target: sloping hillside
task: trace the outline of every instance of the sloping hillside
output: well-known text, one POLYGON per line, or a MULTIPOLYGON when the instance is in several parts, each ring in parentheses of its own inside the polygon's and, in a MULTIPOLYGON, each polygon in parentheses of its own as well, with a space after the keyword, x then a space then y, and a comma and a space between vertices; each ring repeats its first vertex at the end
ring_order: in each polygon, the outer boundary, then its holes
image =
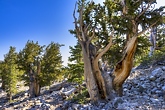
MULTIPOLYGON (((15 101, 11 103, 8 103, 5 97, 6 97, 6 93, 1 89, 0 90, 0 109, 9 110, 62 110, 114 110, 112 109, 126 110, 165 110, 165 65, 156 65, 158 66, 154 66, 144 69, 140 68, 136 69, 137 68, 133 69, 129 77, 123 86, 124 88, 124 96, 115 98, 114 100, 106 102, 100 102, 100 103, 96 105, 92 105, 91 103, 83 104, 79 104, 72 100, 67 100, 67 99, 72 93, 76 94, 77 90, 76 89, 76 85, 66 82, 64 82, 53 85, 49 88, 42 88, 41 96, 31 99, 28 96, 28 91, 23 92, 15 96, 14 99, 15 101)), ((27 89, 29 88, 25 88, 23 89, 27 89)))

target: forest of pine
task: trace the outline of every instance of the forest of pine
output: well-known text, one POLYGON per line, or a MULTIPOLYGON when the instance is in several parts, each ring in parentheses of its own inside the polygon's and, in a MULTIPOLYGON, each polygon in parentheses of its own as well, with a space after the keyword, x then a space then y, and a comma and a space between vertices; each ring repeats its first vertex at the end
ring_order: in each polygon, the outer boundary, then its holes
MULTIPOLYGON (((66 98, 66 100, 73 100, 81 104, 90 103, 95 105, 103 101, 111 101, 119 97, 124 97, 124 84, 128 79, 132 73, 133 69, 145 67, 150 69, 154 65, 158 65, 159 61, 164 67, 165 65, 165 41, 165 13, 164 11, 165 5, 155 9, 156 0, 105 0, 103 5, 95 3, 94 1, 80 0, 76 1, 72 16, 74 20, 74 29, 68 29, 70 33, 77 39, 77 45, 68 47, 70 55, 67 66, 63 65, 62 57, 60 50, 61 47, 66 45, 52 42, 48 45, 40 45, 39 42, 35 42, 32 40, 28 40, 23 49, 18 52, 16 51, 16 47, 10 46, 9 50, 4 56, 4 60, 0 62, 0 77, 1 89, 7 93, 6 98, 8 103, 14 103, 14 97, 24 91, 20 91, 17 86, 19 82, 24 82, 22 86, 28 87, 28 97, 31 99, 42 96, 41 89, 45 87, 50 87, 55 83, 59 83, 64 82, 70 84, 76 85, 76 92, 66 98)), ((164 83, 162 95, 165 102, 165 83, 164 83)), ((165 75, 165 71, 161 74, 165 75)), ((62 84, 61 88, 63 88, 62 84)))

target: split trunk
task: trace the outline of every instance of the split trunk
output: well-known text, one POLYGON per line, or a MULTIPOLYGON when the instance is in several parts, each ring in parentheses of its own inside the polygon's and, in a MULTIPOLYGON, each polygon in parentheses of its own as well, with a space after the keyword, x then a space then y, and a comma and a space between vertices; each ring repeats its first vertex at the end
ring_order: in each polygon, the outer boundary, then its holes
POLYGON ((122 59, 121 60, 117 65, 112 74, 112 76, 111 76, 104 71, 99 67, 99 60, 96 53, 94 55, 91 50, 90 52, 89 44, 86 43, 88 42, 81 43, 83 53, 84 67, 84 73, 86 84, 90 97, 93 102, 96 102, 102 99, 112 100, 116 95, 121 96, 123 91, 122 90, 122 85, 129 75, 133 65, 133 59, 137 44, 137 37, 131 37, 126 46, 125 52, 122 59))

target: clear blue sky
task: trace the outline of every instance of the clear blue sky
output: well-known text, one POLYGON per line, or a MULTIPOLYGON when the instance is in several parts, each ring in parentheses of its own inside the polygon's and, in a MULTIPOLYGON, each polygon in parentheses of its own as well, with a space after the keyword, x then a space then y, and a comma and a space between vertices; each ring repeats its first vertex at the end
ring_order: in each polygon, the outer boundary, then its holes
POLYGON ((9 47, 11 46, 15 46, 18 52, 24 47, 28 39, 29 40, 38 41, 40 45, 48 44, 52 41, 57 42, 61 44, 65 44, 65 46, 61 47, 61 51, 63 58, 63 60, 67 61, 67 57, 69 56, 69 46, 72 46, 76 44, 76 40, 73 35, 71 35, 68 31, 69 29, 73 29, 74 27, 72 14, 74 9, 74 7, 76 0, 0 0, 0 60, 3 60, 5 54, 9 51, 9 47))
MULTIPOLYGON (((5 54, 9 51, 9 47, 11 46, 15 46, 18 52, 23 48, 28 40, 38 41, 40 45, 46 45, 50 43, 52 41, 57 42, 61 44, 65 44, 65 46, 61 48, 61 52, 63 57, 63 61, 65 61, 65 66, 67 63, 67 59, 69 56, 69 46, 73 46, 76 44, 76 40, 68 31, 69 29, 73 29, 74 27, 73 20, 73 16, 72 16, 76 0, 0 0, 0 60, 3 60, 5 54)), ((165 0, 157 0, 159 6, 161 5, 165 5, 165 0)), ((93 0, 97 2, 102 2, 105 0, 93 0)))

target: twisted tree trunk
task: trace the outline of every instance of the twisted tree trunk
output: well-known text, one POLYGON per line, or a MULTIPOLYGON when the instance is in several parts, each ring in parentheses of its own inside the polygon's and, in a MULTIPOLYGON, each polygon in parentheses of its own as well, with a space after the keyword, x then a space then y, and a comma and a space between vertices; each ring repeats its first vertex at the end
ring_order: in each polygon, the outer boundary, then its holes
POLYGON ((82 43, 83 56, 84 62, 84 71, 85 79, 89 94, 92 101, 97 101, 101 99, 113 99, 116 95, 117 93, 120 97, 122 94, 122 85, 129 75, 133 65, 133 59, 137 44, 137 37, 132 37, 128 43, 127 42, 125 53, 122 59, 117 65, 114 71, 113 75, 113 79, 105 72, 101 70, 98 64, 98 55, 96 54, 90 53, 90 51, 88 47, 87 48, 85 43, 82 43), (115 90, 116 92, 116 93, 114 92, 115 90), (89 50, 89 55, 88 53, 89 50))
POLYGON ((137 37, 132 37, 129 42, 128 42, 126 47, 127 47, 125 51, 125 53, 123 57, 120 62, 119 61, 114 70, 113 77, 113 87, 115 91, 116 91, 119 96, 122 96, 123 91, 122 86, 122 85, 129 75, 133 66, 133 60, 134 54, 136 50, 137 44, 137 37))
MULTIPOLYGON (((98 62, 99 64, 99 59, 109 50, 112 44, 112 39, 114 35, 113 28, 109 39, 109 43, 103 48, 99 48, 101 49, 97 50, 95 45, 92 45, 92 39, 97 36, 95 36, 95 27, 91 26, 92 22, 91 24, 83 24, 86 23, 82 20, 84 20, 83 15, 84 4, 81 4, 79 10, 79 15, 78 20, 75 15, 75 11, 74 9, 73 15, 74 19, 76 36, 82 48, 84 65, 84 73, 86 84, 91 100, 91 101, 96 102, 100 100, 101 99, 115 99, 113 98, 117 96, 122 96, 123 90, 122 86, 124 82, 128 77, 130 73, 133 66, 133 60, 137 45, 137 37, 142 34, 157 22, 157 21, 149 27, 146 29, 139 32, 138 31, 139 19, 144 13, 148 8, 148 7, 137 16, 136 17, 132 16, 127 16, 129 17, 131 21, 130 26, 131 31, 128 32, 126 36, 128 41, 125 46, 125 51, 121 60, 117 64, 111 76, 105 72, 100 69, 98 62)), ((76 4, 75 7, 76 9, 76 4)))

